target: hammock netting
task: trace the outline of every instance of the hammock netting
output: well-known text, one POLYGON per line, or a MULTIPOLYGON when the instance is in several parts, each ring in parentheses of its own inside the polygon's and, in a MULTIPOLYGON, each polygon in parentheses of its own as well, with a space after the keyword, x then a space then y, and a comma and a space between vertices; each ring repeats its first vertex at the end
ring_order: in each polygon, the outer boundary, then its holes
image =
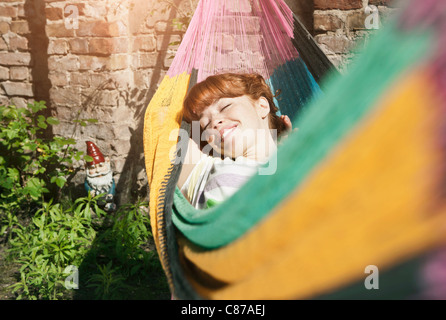
POLYGON ((347 74, 339 74, 283 0, 201 0, 170 68, 147 108, 144 131, 144 151, 150 191, 150 216, 156 247, 172 292, 178 299, 313 299, 336 298, 446 298, 446 221, 445 210, 446 58, 446 3, 442 0, 410 1, 369 40, 366 48, 349 67, 347 74), (290 116, 297 131, 292 133, 278 149, 275 174, 254 176, 233 196, 218 206, 205 210, 195 210, 176 187, 187 140, 179 138, 180 129, 190 133, 190 126, 182 120, 182 103, 189 87, 210 75, 225 72, 254 72, 262 74, 274 92, 280 92, 276 101, 281 112, 290 116), (369 265, 379 269, 379 290, 366 290, 364 283, 369 265))

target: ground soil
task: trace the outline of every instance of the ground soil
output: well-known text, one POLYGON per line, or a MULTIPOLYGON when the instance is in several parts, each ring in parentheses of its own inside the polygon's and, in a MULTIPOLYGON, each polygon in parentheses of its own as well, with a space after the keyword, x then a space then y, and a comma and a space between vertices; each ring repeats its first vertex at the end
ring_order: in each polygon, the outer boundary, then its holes
POLYGON ((6 256, 6 246, 4 243, 0 243, 0 300, 15 300, 15 295, 7 288, 12 284, 16 283, 16 277, 18 273, 18 266, 11 262, 7 261, 6 256))

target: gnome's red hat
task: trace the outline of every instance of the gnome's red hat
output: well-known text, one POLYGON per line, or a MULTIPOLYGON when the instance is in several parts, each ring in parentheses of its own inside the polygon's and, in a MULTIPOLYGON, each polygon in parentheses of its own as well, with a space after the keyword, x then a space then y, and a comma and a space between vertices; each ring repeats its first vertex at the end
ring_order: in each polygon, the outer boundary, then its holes
POLYGON ((92 157, 93 159, 93 161, 91 162, 87 162, 87 165, 98 164, 104 162, 105 162, 104 156, 103 155, 99 149, 94 143, 90 141, 86 141, 87 147, 87 155, 92 157))

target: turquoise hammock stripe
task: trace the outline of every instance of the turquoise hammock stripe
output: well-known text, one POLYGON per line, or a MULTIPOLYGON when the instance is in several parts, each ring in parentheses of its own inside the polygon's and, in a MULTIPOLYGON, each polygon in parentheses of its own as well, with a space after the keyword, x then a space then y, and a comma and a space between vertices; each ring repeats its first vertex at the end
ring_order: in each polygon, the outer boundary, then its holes
MULTIPOLYGON (((374 104, 399 76, 411 66, 415 66, 427 53, 432 43, 432 36, 427 32, 416 32, 412 29, 410 34, 398 30, 395 22, 379 33, 377 37, 370 42, 367 52, 359 57, 347 76, 333 76, 327 86, 329 91, 305 110, 301 118, 292 124, 299 129, 298 134, 292 134, 277 151, 277 172, 272 175, 258 175, 249 180, 238 192, 225 202, 213 208, 205 210, 195 210, 177 189, 173 201, 173 222, 182 234, 193 243, 205 249, 214 249, 228 244, 239 238, 265 217, 286 197, 300 185, 311 172, 339 143, 373 108, 374 104), (385 54, 393 50, 391 57, 385 54), (381 50, 385 45, 388 50, 381 50), (356 89, 352 96, 352 88, 356 89)), ((295 214, 299 213, 298 207, 295 214)))
POLYGON ((278 67, 267 81, 274 95, 278 91, 280 92, 274 100, 275 104, 279 109, 281 114, 288 115, 292 120, 297 119, 300 112, 311 100, 319 97, 321 93, 320 87, 308 69, 303 60, 299 57, 278 67))

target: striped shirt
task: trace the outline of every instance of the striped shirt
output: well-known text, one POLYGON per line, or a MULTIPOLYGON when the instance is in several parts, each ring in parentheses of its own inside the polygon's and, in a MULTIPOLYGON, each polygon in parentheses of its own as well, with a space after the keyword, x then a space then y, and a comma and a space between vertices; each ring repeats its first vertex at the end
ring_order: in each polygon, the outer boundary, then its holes
POLYGON ((248 181, 250 177, 257 173, 260 163, 243 157, 239 157, 234 160, 228 157, 223 160, 209 156, 203 155, 200 160, 194 168, 181 189, 182 192, 192 205, 197 209, 206 209, 224 201, 235 193, 242 185, 248 181))

